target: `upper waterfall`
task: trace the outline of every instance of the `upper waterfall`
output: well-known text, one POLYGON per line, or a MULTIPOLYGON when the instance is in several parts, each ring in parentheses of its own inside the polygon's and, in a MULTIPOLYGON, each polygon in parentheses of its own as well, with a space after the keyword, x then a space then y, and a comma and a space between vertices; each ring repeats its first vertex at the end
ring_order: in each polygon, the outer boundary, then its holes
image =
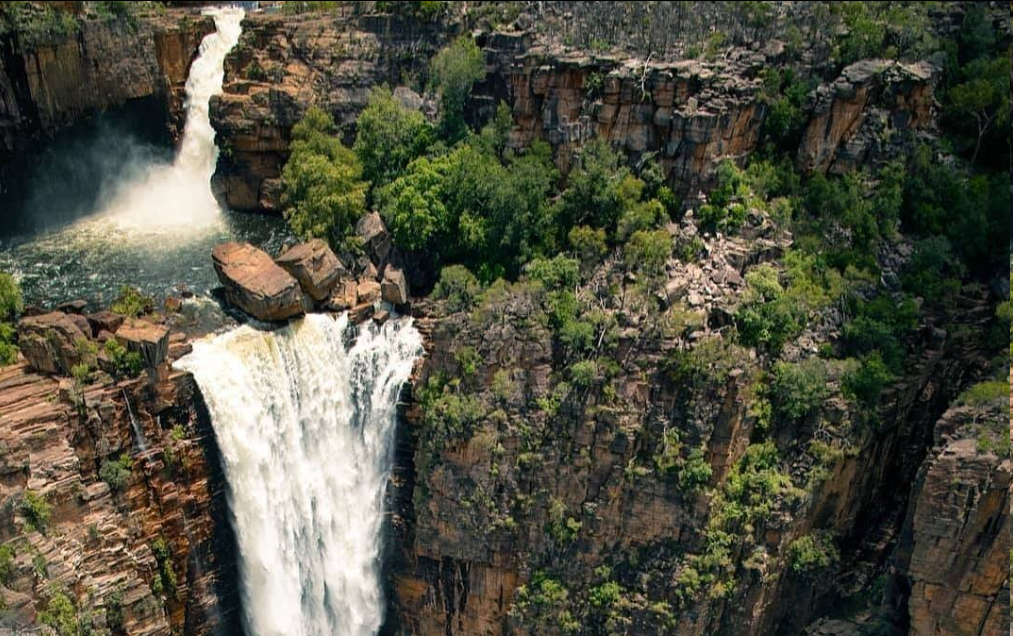
POLYGON ((246 624, 251 636, 374 636, 382 623, 383 607, 379 564, 383 495, 391 467, 396 399, 422 349, 421 337, 407 318, 380 326, 362 325, 354 345, 346 346, 347 316, 311 315, 271 333, 244 326, 215 338, 195 343, 193 352, 176 365, 193 373, 205 397, 223 456, 231 510, 239 547, 241 587, 246 624))
POLYGON ((198 56, 192 63, 186 83, 186 120, 180 148, 173 163, 152 165, 136 179, 120 184, 101 214, 123 229, 151 232, 163 229, 178 231, 204 230, 220 223, 220 209, 210 189, 210 179, 216 167, 218 152, 209 115, 210 97, 221 92, 224 76, 224 60, 229 51, 238 43, 244 11, 235 7, 208 9, 215 21, 216 31, 206 36, 201 43, 198 56))

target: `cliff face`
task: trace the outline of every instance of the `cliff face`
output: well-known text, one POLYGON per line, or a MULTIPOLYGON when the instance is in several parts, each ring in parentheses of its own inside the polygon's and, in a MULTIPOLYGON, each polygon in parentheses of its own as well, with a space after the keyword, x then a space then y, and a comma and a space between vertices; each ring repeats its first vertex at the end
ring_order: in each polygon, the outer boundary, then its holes
MULTIPOLYGON (((230 598, 234 547, 226 516, 222 477, 210 426, 192 377, 161 367, 150 382, 147 378, 115 384, 107 382, 78 389, 70 380, 41 375, 22 364, 0 369, 0 441, 2 445, 2 541, 14 549, 2 577, 5 625, 31 625, 61 595, 73 601, 75 623, 132 635, 209 634, 220 628, 235 630, 234 599, 230 598), (49 514, 31 511, 33 499, 49 514)), ((172 355, 179 355, 186 349, 179 337, 173 337, 172 355)))
MULTIPOLYGON (((485 53, 487 77, 474 88, 468 115, 476 123, 485 119, 501 99, 511 106, 515 124, 509 141, 519 149, 540 138, 552 144, 556 164, 565 175, 575 155, 590 138, 604 137, 634 158, 655 152, 674 189, 685 196, 709 184, 721 159, 742 159, 757 147, 768 108, 762 92, 762 72, 782 60, 782 48, 777 42, 758 52, 736 49, 713 61, 687 60, 672 62, 619 58, 540 45, 534 30, 484 33, 477 38, 485 53)), ((311 104, 329 110, 351 141, 356 115, 364 108, 370 87, 408 85, 421 91, 430 56, 453 35, 454 28, 391 17, 268 17, 252 14, 244 23, 244 38, 229 58, 223 95, 212 104, 212 119, 225 151, 215 178, 216 191, 233 208, 278 211, 281 173, 287 154, 290 129, 311 104)), ((807 125, 798 152, 800 166, 808 170, 844 171, 886 153, 888 133, 921 128, 929 123, 937 71, 932 65, 870 60, 857 63, 813 94, 807 112, 807 125)))
POLYGON ((1001 399, 990 407, 956 407, 948 410, 935 427, 934 444, 927 460, 919 471, 896 560, 901 574, 910 588, 909 609, 912 635, 947 634, 961 635, 1003 634, 1009 621, 1009 571, 1006 564, 1010 530, 1009 495, 1011 460, 982 442, 990 435, 981 431, 994 427, 1003 436, 1008 413, 1001 399))
POLYGON ((214 30, 213 20, 190 13, 170 12, 164 16, 139 18, 135 25, 122 20, 82 20, 76 32, 61 41, 23 49, 9 36, 0 40, 0 160, 10 153, 23 150, 40 137, 48 136, 92 113, 120 106, 131 100, 153 97, 162 102, 174 131, 180 126, 184 86, 189 67, 203 37, 214 30))
MULTIPOLYGON (((952 415, 936 423, 955 391, 980 375, 987 364, 977 340, 959 335, 988 329, 990 313, 987 297, 968 296, 960 325, 947 334, 930 315, 912 338, 906 373, 882 396, 877 425, 869 425, 839 391, 840 372, 829 366, 830 396, 803 421, 774 416, 765 435, 791 464, 785 476, 791 484, 771 500, 769 513, 739 528, 710 587, 693 578, 705 574, 716 524, 743 476, 758 483, 771 476, 746 471, 758 422, 756 383, 767 370, 763 359, 716 339, 737 299, 745 267, 777 257, 786 242, 756 227, 743 238, 706 238, 705 259, 692 265, 671 261, 665 288, 670 309, 659 319, 637 309, 635 286, 603 271, 598 292, 612 284, 622 305, 605 310, 618 321, 617 362, 604 386, 559 390, 568 371, 554 346, 538 290, 519 285, 497 295, 474 313, 447 313, 440 303, 420 307, 428 354, 418 371, 414 401, 408 405, 394 482, 393 558, 390 579, 392 602, 390 633, 418 636, 436 635, 568 634, 577 623, 585 633, 680 634, 870 634, 887 617, 914 625, 913 634, 993 634, 995 620, 1008 617, 1004 563, 1009 546, 1007 492, 1008 464, 986 455, 953 459, 948 441, 925 454, 934 436, 944 440, 952 415), (837 558, 815 571, 798 565, 794 549, 810 537, 833 536, 837 558), (463 397, 434 402, 426 393, 434 380, 463 397), (893 550, 915 556, 896 558, 896 575, 889 575, 893 550), (933 627, 956 619, 967 628, 933 627), (688 376, 684 364, 703 365, 688 376), (672 329, 668 320, 692 325, 672 329)), ((807 356, 837 328, 833 318, 802 340, 796 356, 807 356)), ((677 239, 688 227, 670 228, 677 239)))
POLYGON ((317 105, 332 113, 336 123, 348 130, 366 104, 370 89, 383 84, 393 86, 410 83, 425 75, 429 58, 446 42, 449 35, 433 26, 394 17, 339 18, 326 14, 285 17, 251 13, 244 21, 244 34, 227 59, 224 94, 212 99, 211 116, 223 150, 212 186, 228 205, 234 209, 279 211, 280 172, 287 158, 290 130, 310 106, 317 105))

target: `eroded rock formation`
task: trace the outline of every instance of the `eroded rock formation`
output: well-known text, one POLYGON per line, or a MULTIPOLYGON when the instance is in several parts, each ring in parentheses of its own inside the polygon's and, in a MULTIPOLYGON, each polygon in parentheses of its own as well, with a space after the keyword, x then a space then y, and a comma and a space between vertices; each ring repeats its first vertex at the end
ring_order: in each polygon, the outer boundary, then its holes
MULTIPOLYGON (((236 629, 235 602, 230 591, 234 548, 226 516, 222 479, 213 435, 191 376, 169 370, 167 359, 135 380, 116 382, 101 374, 82 382, 40 374, 23 363, 0 369, 0 443, 3 449, 0 491, 3 512, 2 539, 12 550, 12 560, 2 582, 6 626, 31 624, 59 594, 72 600, 75 619, 83 628, 106 628, 133 635, 208 634, 236 629)), ((168 353, 173 360, 189 350, 181 334, 174 334, 168 353)))

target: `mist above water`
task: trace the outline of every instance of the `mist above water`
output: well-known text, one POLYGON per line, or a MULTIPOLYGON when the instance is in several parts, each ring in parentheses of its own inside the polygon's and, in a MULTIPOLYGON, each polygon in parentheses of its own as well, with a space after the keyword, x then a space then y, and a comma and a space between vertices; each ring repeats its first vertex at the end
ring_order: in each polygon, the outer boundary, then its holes
POLYGON ((113 222, 118 229, 159 235, 169 229, 177 236, 203 232, 222 223, 220 209, 210 189, 210 179, 215 169, 218 153, 209 116, 209 102, 212 95, 221 92, 224 75, 224 58, 237 43, 241 32, 242 8, 224 8, 212 11, 216 25, 216 32, 209 35, 202 41, 197 59, 192 63, 186 85, 186 121, 180 149, 173 163, 149 165, 140 175, 118 185, 98 217, 113 222))
POLYGON ((30 193, 25 199, 26 207, 10 232, 0 231, 0 271, 12 272, 21 284, 27 303, 48 307, 71 298, 81 298, 100 306, 112 301, 124 283, 156 297, 166 296, 182 285, 200 296, 218 285, 208 256, 215 244, 228 240, 248 241, 274 252, 289 235, 282 221, 275 217, 235 213, 220 209, 211 192, 210 179, 216 167, 218 152, 209 116, 209 99, 222 89, 225 57, 240 37, 243 11, 237 8, 210 9, 217 28, 202 41, 198 57, 192 63, 186 85, 186 121, 181 145, 173 158, 167 150, 126 131, 163 127, 165 118, 144 105, 148 112, 130 110, 131 122, 99 117, 70 143, 49 148, 29 183, 30 193))

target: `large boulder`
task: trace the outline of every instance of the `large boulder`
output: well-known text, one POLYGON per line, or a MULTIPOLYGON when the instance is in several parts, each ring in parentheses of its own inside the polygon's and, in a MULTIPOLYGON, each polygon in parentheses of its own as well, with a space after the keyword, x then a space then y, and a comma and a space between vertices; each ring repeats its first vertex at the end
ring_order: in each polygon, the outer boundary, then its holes
POLYGON ((249 244, 231 242, 217 245, 212 252, 214 267, 218 277, 225 289, 226 301, 260 320, 271 321, 283 320, 302 314, 305 310, 302 291, 297 280, 273 261, 269 255, 249 244))
POLYGON ((93 336, 96 337, 103 332, 115 333, 125 321, 123 316, 107 310, 104 310, 99 312, 88 314, 86 318, 89 324, 93 336))
POLYGON ((117 330, 115 336, 128 350, 140 353, 149 368, 153 368, 165 360, 169 351, 169 330, 166 326, 156 324, 140 319, 134 319, 126 322, 117 330))
POLYGON ((356 225, 356 232, 362 240, 364 250, 374 263, 379 264, 387 261, 392 247, 392 238, 379 214, 375 211, 367 214, 360 218, 356 225))
POLYGON ((344 273, 344 267, 324 240, 318 238, 294 245, 285 251, 276 259, 276 263, 298 280, 303 289, 316 301, 322 301, 328 298, 337 283, 344 273))
POLYGON ((387 302, 397 305, 405 305, 408 301, 408 284, 404 272, 400 269, 390 264, 384 271, 381 287, 382 299, 387 302))
POLYGON ((57 311, 45 314, 23 318, 18 324, 19 344, 21 351, 33 369, 47 373, 60 373, 69 374, 73 366, 81 363, 81 353, 78 346, 79 341, 87 341, 88 337, 75 320, 69 315, 57 311))

